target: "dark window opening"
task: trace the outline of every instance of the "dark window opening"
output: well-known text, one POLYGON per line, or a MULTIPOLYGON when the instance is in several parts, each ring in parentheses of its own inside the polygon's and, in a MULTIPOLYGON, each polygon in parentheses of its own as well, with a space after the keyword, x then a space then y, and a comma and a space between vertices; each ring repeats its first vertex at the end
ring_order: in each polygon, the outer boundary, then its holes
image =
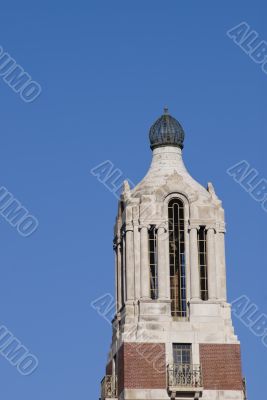
POLYGON ((155 300, 156 299, 158 298, 158 275, 157 254, 157 241, 156 226, 152 224, 148 232, 149 236, 149 252, 150 274, 150 291, 151 299, 155 300))
POLYGON ((201 226, 198 232, 198 244, 199 262, 200 284, 200 297, 203 301, 207 301, 208 299, 208 280, 207 259, 207 243, 206 232, 206 228, 205 226, 201 226))
POLYGON ((186 277, 185 254, 185 237, 184 206, 182 201, 178 199, 174 199, 169 202, 168 210, 169 228, 169 239, 170 271, 171 306, 172 317, 187 317, 186 287, 186 277))

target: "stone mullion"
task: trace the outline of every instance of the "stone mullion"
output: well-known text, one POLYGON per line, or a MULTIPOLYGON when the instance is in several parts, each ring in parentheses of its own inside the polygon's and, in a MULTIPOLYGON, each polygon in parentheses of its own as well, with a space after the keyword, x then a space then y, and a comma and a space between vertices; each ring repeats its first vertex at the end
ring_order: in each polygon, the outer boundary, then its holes
POLYGON ((119 241, 117 240, 115 245, 114 245, 116 264, 115 262, 116 268, 116 294, 117 294, 116 298, 117 312, 121 309, 122 305, 122 290, 121 286, 122 278, 121 280, 122 269, 121 250, 121 241, 119 241))
POLYGON ((127 301, 133 301, 134 299, 135 294, 134 275, 134 262, 133 231, 133 226, 131 223, 127 223, 125 227, 126 260, 126 267, 125 271, 126 275, 126 297, 127 301))
POLYGON ((126 259, 125 236, 125 232, 122 228, 121 235, 121 248, 120 246, 121 254, 121 285, 120 283, 121 289, 121 295, 122 307, 125 303, 126 299, 126 259))
POLYGON ((220 284, 219 291, 220 289, 219 295, 220 299, 226 301, 227 299, 227 295, 226 274, 226 268, 225 247, 225 231, 221 231, 217 233, 218 237, 218 245, 220 261, 219 264, 220 280, 220 284))
POLYGON ((169 280, 169 268, 167 268, 169 264, 167 257, 166 246, 166 242, 168 238, 166 234, 167 230, 166 228, 166 224, 162 223, 164 224, 159 225, 157 229, 157 251, 158 281, 158 285, 159 299, 165 300, 170 299, 169 280))
POLYGON ((194 300, 200 300, 200 277, 199 260, 198 239, 198 232, 199 226, 191 226, 190 228, 190 232, 189 236, 190 240, 190 269, 191 291, 191 299, 194 300))
POLYGON ((140 231, 140 245, 141 277, 141 297, 144 301, 151 298, 150 293, 150 279, 149 258, 149 251, 148 232, 149 226, 145 225, 140 225, 139 229, 140 231))

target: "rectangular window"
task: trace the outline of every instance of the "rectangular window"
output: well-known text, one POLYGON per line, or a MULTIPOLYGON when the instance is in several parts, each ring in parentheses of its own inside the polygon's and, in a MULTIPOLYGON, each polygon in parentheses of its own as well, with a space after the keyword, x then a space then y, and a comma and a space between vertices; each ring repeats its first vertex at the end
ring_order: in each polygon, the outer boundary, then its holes
POLYGON ((156 299, 158 298, 158 275, 157 254, 157 241, 156 226, 152 224, 148 232, 149 244, 149 251, 150 273, 150 289, 151 299, 155 300, 156 299))
POLYGON ((208 299, 208 280, 207 259, 207 246, 206 231, 206 227, 204 226, 200 226, 200 228, 198 232, 198 244, 199 262, 200 284, 200 297, 203 301, 207 301, 208 299))
POLYGON ((201 378, 201 373, 200 366, 193 365, 192 352, 192 344, 173 344, 173 364, 169 371, 169 378, 173 386, 180 387, 195 388, 200 387, 202 383, 201 378))
POLYGON ((173 360, 175 365, 191 365, 192 363, 192 349, 191 344, 173 344, 173 360))

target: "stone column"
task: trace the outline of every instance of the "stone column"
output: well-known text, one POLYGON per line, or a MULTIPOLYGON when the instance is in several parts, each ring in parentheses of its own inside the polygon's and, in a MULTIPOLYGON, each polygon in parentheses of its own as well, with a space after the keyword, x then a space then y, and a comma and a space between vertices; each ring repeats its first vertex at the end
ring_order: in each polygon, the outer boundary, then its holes
POLYGON ((146 298, 146 300, 151 298, 150 293, 150 278, 149 257, 148 236, 148 226, 146 225, 140 225, 139 229, 140 231, 140 243, 141 275, 141 297, 144 301, 146 298))
POLYGON ((169 264, 166 253, 166 241, 168 238, 166 234, 167 230, 166 228, 166 224, 160 224, 157 230, 157 253, 158 275, 158 285, 159 299, 170 299, 170 291, 168 290, 169 286, 168 281, 169 283, 169 272, 167 268, 169 264))
POLYGON ((198 235, 198 228, 197 226, 194 226, 190 227, 190 270, 191 292, 191 299, 194 300, 200 300, 200 275, 199 266, 198 235))
POLYGON ((134 299, 134 288, 135 290, 134 281, 134 260, 133 239, 133 227, 132 223, 127 223, 125 227, 126 237, 125 235, 126 249, 126 297, 127 301, 133 301, 134 299))
POLYGON ((135 298, 140 300, 141 296, 141 280, 140 259, 140 242, 139 221, 139 207, 135 206, 133 208, 133 217, 134 237, 134 253, 135 273, 135 298))
POLYGON ((113 242, 113 247, 115 259, 115 296, 116 308, 116 312, 118 312, 118 278, 118 259, 117 242, 117 238, 115 238, 113 242))
POLYGON ((209 300, 213 300, 217 298, 217 292, 216 271, 216 264, 215 243, 215 231, 214 227, 207 227, 207 256, 208 278, 208 290, 209 300))
POLYGON ((125 232, 122 228, 121 233, 121 249, 120 247, 121 253, 121 294, 122 306, 124 306, 126 299, 126 266, 125 247, 125 232))
POLYGON ((225 231, 220 231, 222 232, 218 232, 219 251, 220 261, 220 296, 219 294, 220 299, 224 300, 225 302, 227 299, 227 294, 226 275, 226 268, 225 249, 225 231))

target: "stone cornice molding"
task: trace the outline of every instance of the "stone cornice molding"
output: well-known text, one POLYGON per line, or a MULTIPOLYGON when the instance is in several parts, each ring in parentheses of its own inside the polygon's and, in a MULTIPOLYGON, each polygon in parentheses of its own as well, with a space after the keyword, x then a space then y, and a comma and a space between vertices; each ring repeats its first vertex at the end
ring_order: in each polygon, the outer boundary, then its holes
POLYGON ((226 224, 223 222, 218 222, 216 225, 217 232, 220 233, 226 233, 226 224))
POLYGON ((199 230, 200 229, 200 225, 195 223, 190 223, 188 227, 189 232, 190 231, 194 229, 199 230))
POLYGON ((139 232, 141 229, 145 229, 149 230, 151 226, 149 226, 151 225, 144 222, 140 222, 140 224, 138 226, 139 232))
POLYGON ((164 232, 167 232, 168 230, 168 223, 164 221, 165 222, 162 222, 157 225, 156 224, 156 228, 157 232, 160 228, 164 229, 164 232))
POLYGON ((205 227, 207 232, 209 230, 214 230, 215 234, 217 231, 217 229, 216 224, 207 224, 205 227))
POLYGON ((200 229, 200 226, 205 226, 206 230, 212 229, 216 230, 214 231, 216 232, 218 228, 218 224, 213 220, 206 220, 191 219, 189 222, 189 226, 188 228, 189 230, 194 229, 200 229))

